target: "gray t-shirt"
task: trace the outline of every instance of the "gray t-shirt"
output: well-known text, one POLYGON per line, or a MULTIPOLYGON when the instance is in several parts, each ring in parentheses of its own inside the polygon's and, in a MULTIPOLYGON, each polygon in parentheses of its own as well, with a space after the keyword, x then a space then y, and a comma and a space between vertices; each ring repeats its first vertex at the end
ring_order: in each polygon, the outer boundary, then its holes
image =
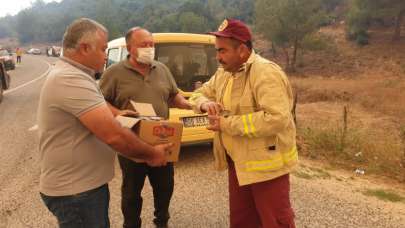
POLYGON ((114 168, 115 152, 107 145, 102 142, 80 122, 79 117, 83 114, 95 108, 106 104, 102 94, 94 78, 94 72, 84 66, 66 58, 61 58, 50 72, 41 92, 38 110, 39 140, 40 163, 41 167, 40 184, 40 192, 46 195, 53 196, 60 196, 76 194, 96 188, 108 182, 113 178, 114 172, 114 168))

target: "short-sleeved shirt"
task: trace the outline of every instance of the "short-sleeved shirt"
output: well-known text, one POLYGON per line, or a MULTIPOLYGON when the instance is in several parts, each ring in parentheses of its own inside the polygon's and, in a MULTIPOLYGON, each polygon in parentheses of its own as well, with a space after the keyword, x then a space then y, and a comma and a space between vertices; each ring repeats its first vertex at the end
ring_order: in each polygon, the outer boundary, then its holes
POLYGON ((168 102, 171 97, 175 96, 178 92, 177 86, 169 69, 163 64, 157 61, 153 61, 149 74, 145 76, 141 75, 138 71, 131 66, 128 59, 127 59, 109 67, 103 74, 100 83, 100 87, 106 100, 111 104, 119 109, 131 109, 130 100, 141 103, 151 103, 157 115, 166 119, 169 117, 169 107, 168 102))
POLYGON ((39 142, 40 162, 41 167, 40 184, 40 192, 46 195, 53 196, 63 196, 76 194, 96 188, 108 182, 113 178, 114 172, 114 162, 116 154, 111 148, 100 140, 93 134, 80 122, 79 117, 83 114, 93 109, 106 104, 102 94, 95 80, 93 71, 78 63, 66 58, 61 58, 55 65, 49 74, 41 92, 38 110, 39 142))

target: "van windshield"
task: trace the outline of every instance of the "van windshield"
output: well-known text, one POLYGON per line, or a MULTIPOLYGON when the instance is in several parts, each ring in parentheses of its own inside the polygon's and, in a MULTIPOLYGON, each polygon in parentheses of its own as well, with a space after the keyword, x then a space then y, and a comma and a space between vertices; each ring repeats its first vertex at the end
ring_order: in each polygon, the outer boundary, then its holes
MULTIPOLYGON (((155 59, 161 62, 167 66, 171 72, 179 88, 186 92, 191 92, 202 85, 204 82, 208 81, 215 72, 217 68, 216 53, 215 46, 212 44, 201 44, 179 43, 167 43, 163 44, 155 43, 155 59)), ((123 59, 127 56, 128 52, 124 48, 121 57, 123 59)))
POLYGON ((215 72, 217 68, 216 53, 214 45, 200 44, 196 44, 177 43, 173 44, 155 44, 156 48, 156 59, 166 65, 170 69, 177 84, 180 89, 187 92, 190 92, 201 86, 201 84, 209 80, 210 78, 215 72))
MULTIPOLYGON (((200 44, 178 43, 167 43, 163 44, 155 43, 155 47, 156 51, 155 56, 156 60, 166 65, 172 73, 178 87, 185 92, 191 92, 200 87, 204 82, 208 81, 217 69, 218 65, 217 61, 215 57, 216 53, 215 46, 212 44, 200 44)), ((125 59, 129 52, 124 48, 121 54, 121 59, 125 59)))

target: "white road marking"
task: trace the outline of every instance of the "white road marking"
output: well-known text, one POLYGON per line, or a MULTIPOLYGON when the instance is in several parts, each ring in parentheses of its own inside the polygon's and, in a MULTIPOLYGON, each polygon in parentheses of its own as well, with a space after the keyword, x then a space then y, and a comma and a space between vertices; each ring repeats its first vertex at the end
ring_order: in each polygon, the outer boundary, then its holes
POLYGON ((47 62, 43 60, 40 61, 42 61, 48 65, 48 68, 46 72, 38 77, 39 78, 34 79, 23 84, 11 89, 6 90, 4 93, 5 95, 16 91, 29 85, 47 76, 51 68, 51 64, 50 64, 47 62))
POLYGON ((28 131, 34 131, 38 130, 38 125, 37 124, 28 129, 28 131))

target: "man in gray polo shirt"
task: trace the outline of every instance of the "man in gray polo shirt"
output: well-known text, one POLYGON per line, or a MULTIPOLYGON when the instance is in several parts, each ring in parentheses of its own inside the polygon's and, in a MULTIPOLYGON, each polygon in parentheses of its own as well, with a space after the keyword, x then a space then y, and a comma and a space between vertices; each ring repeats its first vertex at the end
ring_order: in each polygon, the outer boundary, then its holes
POLYGON ((165 154, 171 145, 165 145, 151 146, 143 142, 133 133, 128 129, 123 128, 113 117, 119 115, 121 111, 107 105, 95 80, 95 74, 103 69, 106 57, 105 52, 107 45, 108 32, 101 24, 89 19, 83 18, 75 21, 67 29, 63 38, 64 57, 61 57, 49 74, 41 92, 38 110, 40 165, 41 163, 40 188, 41 196, 48 209, 56 216, 60 227, 81 227, 92 228, 109 227, 108 211, 109 199, 109 192, 107 183, 113 178, 115 153, 113 149, 120 152, 125 157, 144 160, 151 166, 166 165, 165 154))

